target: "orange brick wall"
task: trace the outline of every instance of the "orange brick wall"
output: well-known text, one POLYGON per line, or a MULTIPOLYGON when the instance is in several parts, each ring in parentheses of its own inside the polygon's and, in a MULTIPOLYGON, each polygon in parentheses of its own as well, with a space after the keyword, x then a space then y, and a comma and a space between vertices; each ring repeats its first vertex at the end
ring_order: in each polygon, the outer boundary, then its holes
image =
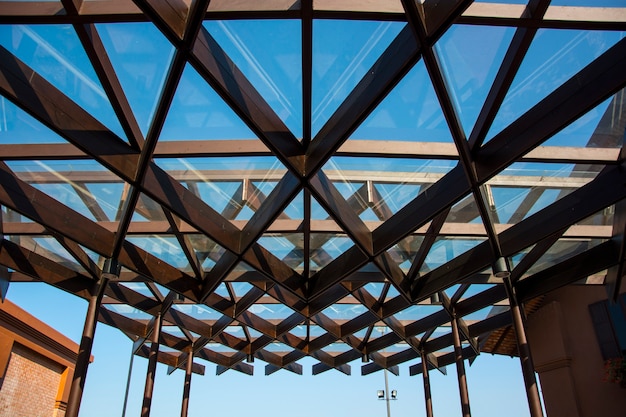
POLYGON ((55 400, 64 368, 55 362, 15 342, 12 350, 5 376, 0 382, 0 417, 62 417, 64 412, 60 410, 55 410, 55 400))

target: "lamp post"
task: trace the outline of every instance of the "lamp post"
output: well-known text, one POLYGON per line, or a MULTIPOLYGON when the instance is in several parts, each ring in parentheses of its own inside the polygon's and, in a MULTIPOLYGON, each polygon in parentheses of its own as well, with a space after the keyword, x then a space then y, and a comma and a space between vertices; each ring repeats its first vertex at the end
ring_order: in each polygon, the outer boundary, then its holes
POLYGON ((377 396, 379 400, 386 400, 387 417, 391 417, 390 408, 390 400, 397 400, 397 391, 395 390, 389 391, 388 382, 388 372, 386 368, 384 369, 385 389, 377 391, 377 396))

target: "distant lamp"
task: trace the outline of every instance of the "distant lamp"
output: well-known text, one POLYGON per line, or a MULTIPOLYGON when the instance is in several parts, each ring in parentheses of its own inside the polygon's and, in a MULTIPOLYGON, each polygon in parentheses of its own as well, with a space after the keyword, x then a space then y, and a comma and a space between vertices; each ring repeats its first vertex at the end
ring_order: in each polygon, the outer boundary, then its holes
POLYGON ((377 392, 377 396, 379 400, 381 400, 385 399, 385 391, 383 390, 378 390, 377 392))
POLYGON ((362 363, 366 363, 370 362, 370 359, 369 354, 365 353, 362 356, 362 363))
POLYGON ((395 400, 397 396, 397 390, 392 390, 391 393, 391 399, 394 399, 395 400))
POLYGON ((500 257, 498 258, 497 258, 492 267, 494 276, 502 279, 510 277, 511 274, 508 268, 508 266, 505 258, 504 257, 500 257))
POLYGON ((441 302, 440 296, 438 292, 434 293, 430 296, 430 303, 434 305, 438 305, 442 303, 441 302))
POLYGON ((254 355, 252 354, 247 354, 246 357, 246 362, 249 363, 253 363, 254 361, 254 355))

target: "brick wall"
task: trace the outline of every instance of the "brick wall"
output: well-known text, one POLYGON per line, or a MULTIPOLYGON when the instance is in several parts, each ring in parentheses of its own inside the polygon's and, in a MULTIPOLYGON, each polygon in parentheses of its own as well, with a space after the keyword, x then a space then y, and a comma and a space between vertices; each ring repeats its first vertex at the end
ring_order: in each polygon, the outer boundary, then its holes
POLYGON ((15 342, 12 350, 5 376, 0 382, 0 417, 62 417, 65 412, 55 409, 55 400, 61 380, 61 375, 64 370, 63 366, 15 342))

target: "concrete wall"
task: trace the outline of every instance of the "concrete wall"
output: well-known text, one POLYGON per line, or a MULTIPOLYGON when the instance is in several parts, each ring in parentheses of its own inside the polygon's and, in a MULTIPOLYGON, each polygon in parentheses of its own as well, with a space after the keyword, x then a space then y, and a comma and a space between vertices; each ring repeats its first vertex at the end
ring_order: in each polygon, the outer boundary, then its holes
POLYGON ((593 303, 607 298, 605 288, 600 286, 582 286, 571 285, 547 294, 543 307, 527 318, 527 334, 536 371, 539 375, 546 410, 548 417, 626 417, 626 390, 617 384, 604 381, 604 362, 592 322, 588 306, 593 303))

